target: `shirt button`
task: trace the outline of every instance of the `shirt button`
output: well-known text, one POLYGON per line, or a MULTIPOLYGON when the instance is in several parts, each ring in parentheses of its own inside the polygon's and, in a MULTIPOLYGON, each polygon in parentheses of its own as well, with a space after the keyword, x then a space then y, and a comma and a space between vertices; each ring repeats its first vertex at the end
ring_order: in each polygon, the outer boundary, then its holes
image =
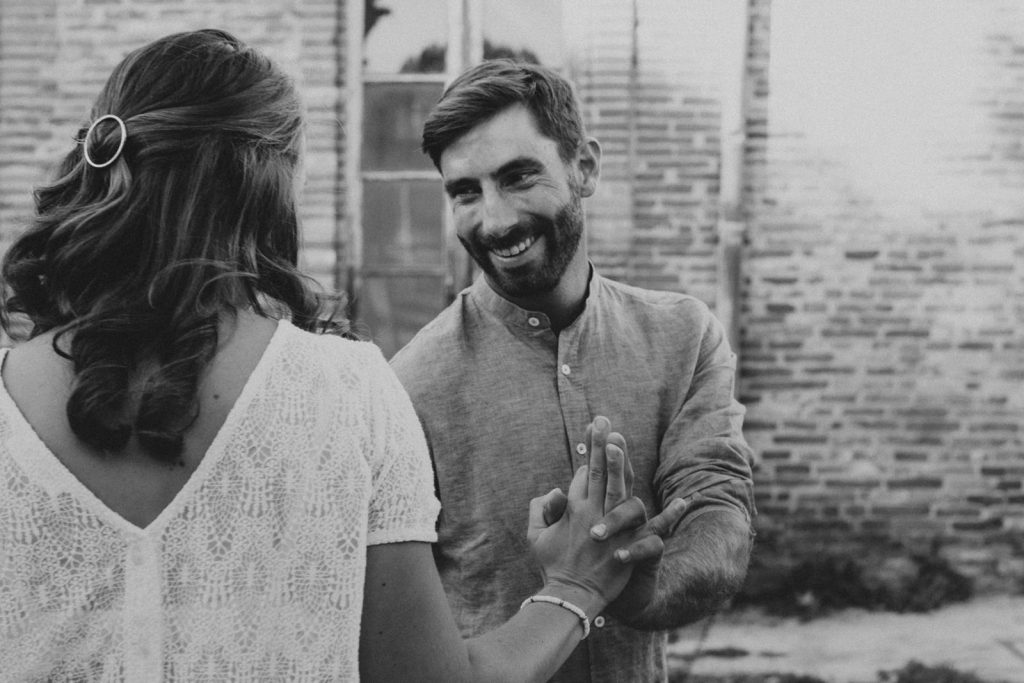
POLYGON ((540 320, 536 317, 529 317, 527 320, 528 324, 532 327, 536 327, 540 325, 540 320))
POLYGON ((603 615, 599 615, 593 620, 593 625, 598 628, 603 628, 605 624, 605 618, 603 615))
POLYGON ((569 365, 567 364, 563 364, 560 369, 562 373, 562 374, 567 376, 571 374, 571 369, 569 365))
POLYGON ((585 455, 587 451, 587 446, 583 443, 578 443, 576 447, 576 452, 580 455, 585 455))

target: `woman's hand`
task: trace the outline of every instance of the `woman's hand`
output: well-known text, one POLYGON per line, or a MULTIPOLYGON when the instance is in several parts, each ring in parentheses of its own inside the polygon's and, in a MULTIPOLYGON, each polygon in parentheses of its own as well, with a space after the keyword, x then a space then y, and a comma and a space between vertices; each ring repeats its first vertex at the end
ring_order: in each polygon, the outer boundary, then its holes
MULTIPOLYGON (((648 520, 642 501, 632 495, 633 470, 629 461, 625 439, 617 432, 609 432, 610 426, 606 418, 598 417, 587 427, 586 438, 590 448, 590 464, 577 472, 577 478, 586 473, 584 493, 590 503, 588 509, 595 509, 600 490, 604 490, 603 517, 589 530, 593 539, 610 543, 618 562, 632 565, 633 573, 615 603, 618 608, 628 607, 630 611, 642 610, 654 594, 659 564, 664 551, 663 538, 671 534, 686 511, 685 501, 677 499, 659 514, 648 520)), ((536 554, 540 552, 535 541, 544 531, 560 522, 568 507, 569 499, 560 489, 532 501, 529 538, 536 554)), ((542 557, 538 556, 547 577, 542 557)))
POLYGON ((656 535, 652 543, 644 529, 646 512, 641 502, 631 496, 632 472, 626 459, 622 437, 611 432, 607 418, 597 417, 588 429, 590 448, 590 463, 576 471, 567 497, 558 489, 531 501, 528 539, 542 570, 546 586, 562 586, 586 591, 606 604, 616 597, 629 580, 633 562, 659 556, 664 549, 656 535), (591 532, 597 524, 605 524, 606 534, 602 537, 591 532), (616 552, 629 549, 627 561, 616 559, 616 552), (606 518, 605 514, 613 510, 615 514, 606 518))

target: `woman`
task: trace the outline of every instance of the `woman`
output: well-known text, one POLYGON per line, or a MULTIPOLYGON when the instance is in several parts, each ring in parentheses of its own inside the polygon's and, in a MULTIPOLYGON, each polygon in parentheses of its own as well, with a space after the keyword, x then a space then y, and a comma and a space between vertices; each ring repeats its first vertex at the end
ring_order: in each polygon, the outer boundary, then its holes
POLYGON ((303 131, 300 103, 289 80, 263 56, 222 31, 207 30, 168 36, 129 54, 112 74, 53 183, 36 191, 37 218, 3 260, 5 328, 21 313, 31 321, 30 339, 0 357, 0 677, 4 680, 357 680, 543 680, 552 674, 580 640, 594 616, 624 587, 634 562, 659 556, 662 546, 629 490, 625 445, 602 418, 592 426, 592 467, 576 474, 567 498, 556 491, 532 502, 529 538, 544 576, 544 585, 505 626, 477 639, 459 638, 429 553, 438 511, 426 447, 409 400, 375 346, 350 339, 343 323, 333 322, 296 268, 298 239, 295 199, 303 131), (588 532, 602 518, 609 528, 604 541, 588 532), (612 553, 625 545, 632 555, 621 562, 612 553))

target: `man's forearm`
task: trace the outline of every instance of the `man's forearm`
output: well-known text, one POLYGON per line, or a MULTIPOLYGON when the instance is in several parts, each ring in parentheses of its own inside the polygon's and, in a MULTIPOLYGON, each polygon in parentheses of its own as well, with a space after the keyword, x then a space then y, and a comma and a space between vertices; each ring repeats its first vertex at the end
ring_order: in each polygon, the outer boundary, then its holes
POLYGON ((751 526, 738 510, 727 508, 718 508, 705 512, 680 526, 670 539, 666 539, 666 551, 661 561, 654 599, 641 613, 623 620, 632 627, 643 630, 666 630, 680 627, 698 620, 717 610, 740 589, 745 578, 752 545, 751 526))

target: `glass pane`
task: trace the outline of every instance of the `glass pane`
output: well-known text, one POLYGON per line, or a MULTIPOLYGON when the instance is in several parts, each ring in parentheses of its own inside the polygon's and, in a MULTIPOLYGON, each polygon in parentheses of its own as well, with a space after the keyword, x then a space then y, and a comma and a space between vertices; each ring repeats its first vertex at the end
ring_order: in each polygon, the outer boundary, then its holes
POLYGON ((444 55, 447 44, 448 24, 447 0, 365 0, 364 72, 371 73, 443 72, 445 66, 444 55))
POLYGON ((364 186, 364 203, 363 216, 364 264, 368 267, 404 265, 417 266, 444 265, 443 193, 439 181, 418 180, 392 181, 365 181, 364 186))
POLYGON ((506 0, 483 0, 483 15, 484 59, 507 57, 542 64, 557 69, 561 68, 564 62, 563 49, 564 44, 562 2, 554 0, 518 0, 513 3, 506 0))
POLYGON ((420 151, 421 136, 423 123, 430 110, 440 97, 443 85, 439 83, 366 83, 364 91, 365 103, 362 160, 364 170, 429 170, 434 168, 428 156, 420 151))
POLYGON ((380 346, 385 356, 389 358, 413 337, 415 333, 441 311, 446 304, 445 296, 444 277, 439 275, 418 276, 369 276, 364 279, 357 302, 358 320, 356 330, 361 334, 367 335, 380 346))

